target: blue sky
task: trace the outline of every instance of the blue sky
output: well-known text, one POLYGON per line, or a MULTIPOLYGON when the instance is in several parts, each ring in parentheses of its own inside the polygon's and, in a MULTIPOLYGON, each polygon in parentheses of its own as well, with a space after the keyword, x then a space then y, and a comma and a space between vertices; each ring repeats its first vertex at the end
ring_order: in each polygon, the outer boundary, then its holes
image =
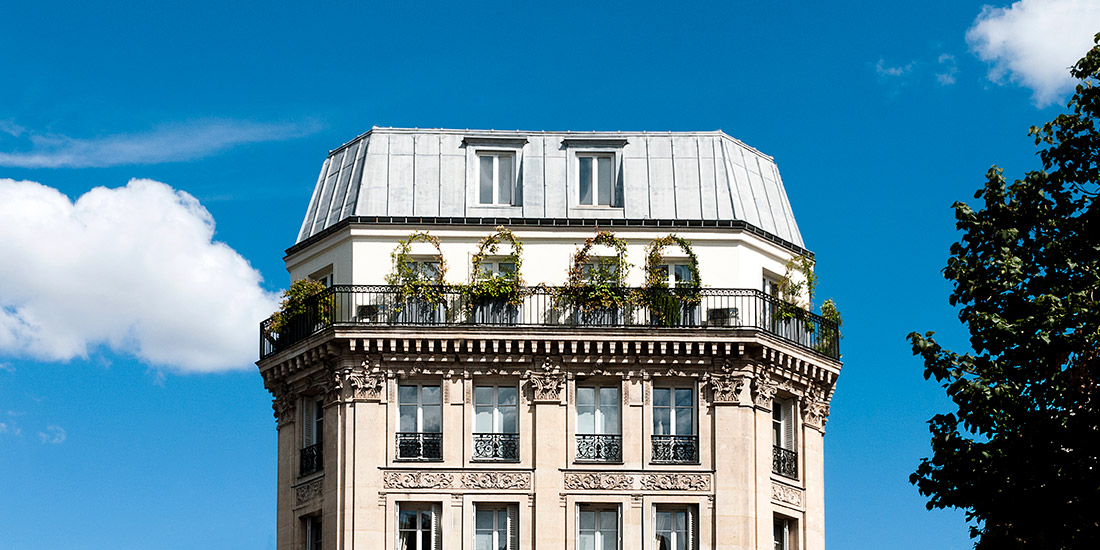
POLYGON ((255 368, 256 325, 288 280, 281 258, 295 238, 322 161, 329 150, 374 126, 573 130, 723 130, 776 158, 807 246, 817 254, 821 298, 834 297, 844 315, 843 368, 826 436, 827 542, 830 548, 964 548, 970 546, 961 512, 929 512, 906 477, 928 452, 925 420, 948 405, 937 385, 924 381, 904 338, 909 331, 937 330, 943 343, 962 349, 968 339, 946 299, 951 287, 939 274, 955 236, 951 202, 970 199, 994 162, 1013 178, 1039 165, 1026 128, 1053 118, 1068 99, 1065 68, 1083 54, 1100 24, 1100 10, 1091 1, 1026 1, 989 7, 970 2, 716 3, 546 4, 293 2, 187 3, 9 3, 0 9, 0 470, 0 546, 16 549, 274 548, 275 430, 269 399, 255 368))

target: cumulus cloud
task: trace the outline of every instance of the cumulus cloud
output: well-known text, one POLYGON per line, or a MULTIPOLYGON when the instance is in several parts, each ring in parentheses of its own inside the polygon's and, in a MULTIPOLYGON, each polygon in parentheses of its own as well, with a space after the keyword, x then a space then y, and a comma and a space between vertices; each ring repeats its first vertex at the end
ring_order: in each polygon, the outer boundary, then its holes
POLYGON ((55 189, 33 182, 0 179, 0 306, 0 354, 27 355, 46 360, 62 361, 87 356, 94 347, 102 344, 122 353, 132 354, 148 364, 183 371, 212 371, 245 367, 255 359, 258 322, 277 307, 277 296, 260 288, 261 274, 227 244, 214 241, 214 218, 193 196, 153 180, 131 180, 124 188, 94 188, 74 202, 55 189))
POLYGON ((26 142, 25 150, 0 152, 0 166, 31 168, 61 168, 100 167, 182 161, 205 157, 242 144, 290 139, 310 134, 320 129, 316 122, 275 124, 227 120, 206 120, 192 123, 167 125, 143 133, 119 134, 86 139, 54 134, 38 134, 10 122, 0 121, 0 131, 26 142))
POLYGON ((1039 107, 1045 107, 1066 96, 1076 84, 1067 70, 1093 45, 1093 37, 1100 29, 1100 3, 1095 0, 1021 0, 1006 8, 984 7, 966 34, 967 42, 980 59, 991 64, 989 80, 999 83, 1009 81, 1028 88, 1033 92, 1032 101, 1039 107))
POLYGON ((55 425, 48 425, 45 432, 38 432, 38 436, 41 443, 46 444, 61 444, 67 439, 67 432, 59 426, 55 425))

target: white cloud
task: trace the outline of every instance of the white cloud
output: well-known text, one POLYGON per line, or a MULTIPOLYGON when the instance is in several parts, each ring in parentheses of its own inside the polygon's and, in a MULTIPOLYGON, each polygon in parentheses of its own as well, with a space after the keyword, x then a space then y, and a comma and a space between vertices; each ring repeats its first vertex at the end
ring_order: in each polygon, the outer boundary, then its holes
POLYGON ((937 60, 942 72, 936 72, 937 81, 943 86, 955 84, 956 80, 956 76, 958 69, 955 57, 952 54, 942 53, 937 60))
POLYGON ((911 72, 914 68, 915 62, 911 62, 903 66, 888 66, 884 59, 880 58, 875 65, 876 73, 881 77, 898 77, 903 76, 911 72))
POLYGON ((40 442, 44 444, 61 444, 67 439, 67 432, 59 426, 55 425, 48 425, 45 432, 39 432, 38 435, 40 442))
POLYGON ((2 371, 14 374, 16 371, 15 367, 9 363, 4 362, 0 362, 0 371, 2 371))
POLYGON ((213 241, 214 219, 193 196, 153 180, 131 180, 124 188, 94 188, 74 202, 55 189, 33 182, 0 179, 0 320, 0 354, 28 355, 47 360, 64 361, 77 357, 87 357, 91 348, 104 343, 120 353, 133 354, 148 364, 183 371, 215 371, 249 366, 255 360, 258 323, 277 307, 277 296, 260 288, 261 276, 244 258, 224 243, 213 241))
POLYGON ((1033 93, 1032 100, 1039 107, 1045 107, 1066 96, 1076 84, 1067 70, 1091 48, 1094 36, 1100 29, 1100 3, 1096 0, 1021 0, 1006 8, 984 7, 966 34, 966 38, 973 52, 992 65, 988 75, 990 80, 1001 84, 1006 80, 1031 89, 1033 93))
POLYGON ((316 131, 319 125, 312 122, 301 124, 269 124, 227 120, 208 120, 191 123, 163 126, 145 133, 119 134, 87 139, 74 138, 62 135, 34 133, 12 123, 0 121, 0 131, 17 138, 25 135, 30 145, 29 150, 0 152, 0 166, 29 168, 98 167, 182 161, 205 157, 241 144, 283 140, 307 135, 316 131))

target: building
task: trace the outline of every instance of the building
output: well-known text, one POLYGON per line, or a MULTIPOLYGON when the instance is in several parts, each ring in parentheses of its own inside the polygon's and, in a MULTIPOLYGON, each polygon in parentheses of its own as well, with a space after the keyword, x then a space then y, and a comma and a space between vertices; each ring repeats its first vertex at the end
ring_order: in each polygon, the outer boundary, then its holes
POLYGON ((808 256, 773 159, 720 132, 661 133, 476 131, 375 128, 328 154, 297 240, 284 258, 292 280, 314 279, 329 288, 286 315, 261 323, 259 370, 273 397, 278 429, 278 548, 422 550, 540 549, 820 549, 824 547, 823 434, 831 397, 840 369, 837 325, 774 296, 796 260, 808 256))

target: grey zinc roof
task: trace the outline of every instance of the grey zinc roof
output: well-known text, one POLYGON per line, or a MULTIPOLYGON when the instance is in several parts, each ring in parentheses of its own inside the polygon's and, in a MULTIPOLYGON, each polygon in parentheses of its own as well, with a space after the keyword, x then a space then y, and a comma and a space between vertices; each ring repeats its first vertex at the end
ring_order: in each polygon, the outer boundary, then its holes
POLYGON ((329 153, 323 164, 298 237, 299 243, 349 217, 572 218, 630 220, 739 220, 800 247, 804 245, 774 159, 721 132, 548 132, 375 128, 329 153), (619 160, 616 178, 622 189, 621 208, 578 207, 570 189, 569 156, 575 150, 616 152, 619 160), (476 150, 516 150, 519 167, 517 205, 491 206, 477 204, 476 150))

